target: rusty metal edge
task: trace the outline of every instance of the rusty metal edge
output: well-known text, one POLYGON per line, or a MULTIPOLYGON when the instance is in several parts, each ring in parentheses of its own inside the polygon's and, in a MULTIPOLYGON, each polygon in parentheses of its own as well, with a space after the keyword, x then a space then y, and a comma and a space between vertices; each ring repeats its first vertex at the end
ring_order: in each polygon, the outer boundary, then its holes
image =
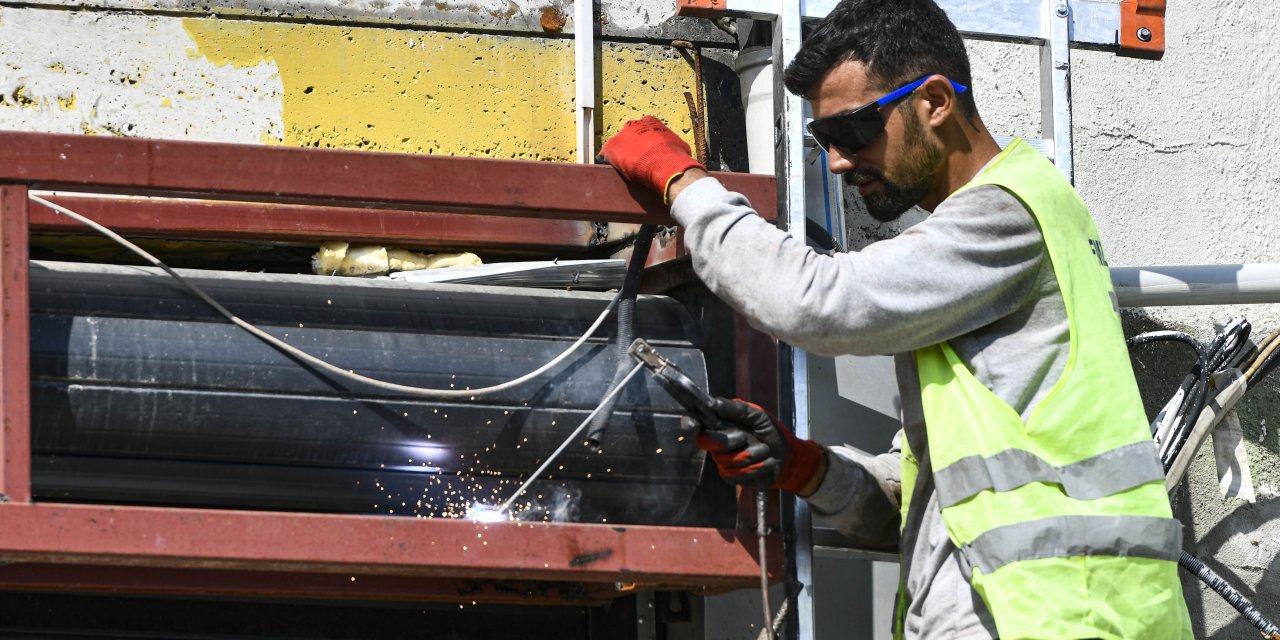
MULTIPOLYGON (((0 559, 22 562, 311 573, 580 582, 627 582, 716 588, 752 586, 758 579, 755 536, 732 531, 700 528, 551 523, 485 523, 463 520, 221 510, 10 502, 0 505, 0 559)), ((770 558, 781 558, 781 541, 771 537, 770 558)))
MULTIPOLYGON (((26 183, 37 188, 350 207, 420 210, 504 216, 663 224, 672 224, 667 208, 656 195, 626 183, 611 167, 591 165, 251 145, 0 131, 0 183, 26 183)), ((771 176, 731 173, 714 173, 728 188, 746 196, 765 218, 776 219, 775 182, 771 176)))

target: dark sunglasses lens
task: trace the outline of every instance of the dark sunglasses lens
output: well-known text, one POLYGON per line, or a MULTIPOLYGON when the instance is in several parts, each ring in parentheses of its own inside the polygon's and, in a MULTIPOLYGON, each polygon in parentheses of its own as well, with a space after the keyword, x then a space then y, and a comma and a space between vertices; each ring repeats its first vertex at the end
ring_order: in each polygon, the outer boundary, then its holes
POLYGON ((821 148, 825 151, 829 151, 831 144, 830 140, 824 133, 824 128, 820 126, 814 126, 820 123, 818 121, 812 121, 806 126, 809 132, 821 148))
POLYGON ((815 120, 809 123, 808 127, 815 139, 823 149, 829 151, 830 146, 834 145, 849 153, 856 153, 872 142, 884 130, 884 123, 879 114, 878 109, 864 109, 852 113, 815 120))

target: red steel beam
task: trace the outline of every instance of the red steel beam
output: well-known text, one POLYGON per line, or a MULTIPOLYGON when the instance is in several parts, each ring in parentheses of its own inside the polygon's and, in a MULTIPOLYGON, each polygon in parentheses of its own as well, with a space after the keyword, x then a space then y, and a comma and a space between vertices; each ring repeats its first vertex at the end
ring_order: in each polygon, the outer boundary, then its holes
MULTIPOLYGON (((481 579, 660 584, 682 588, 742 588, 759 583, 755 536, 732 531, 701 528, 545 523, 484 523, 462 520, 92 505, 0 503, 0 559, 25 562, 346 574, 420 576, 481 579)), ((780 576, 781 542, 775 537, 770 539, 771 574, 780 576)))
MULTIPOLYGON (((163 195, 197 195, 214 198, 265 202, 476 213, 493 215, 640 223, 672 224, 667 208, 652 192, 629 186, 611 167, 579 164, 433 156, 58 134, 0 132, 0 182, 23 182, 40 188, 163 195)), ((766 218, 776 218, 776 191, 773 177, 738 173, 717 173, 726 186, 747 196, 766 218)))
POLYGON ((30 501, 30 376, 28 270, 28 189, 21 185, 0 185, 0 306, 0 380, 0 414, 3 418, 3 431, 0 436, 0 493, 5 501, 23 503, 30 501))
POLYGON ((319 574, 142 567, 18 563, 0 566, 0 590, 20 591, 119 593, 269 598, 312 598, 334 600, 366 600, 412 602, 443 602, 503 604, 598 604, 629 593, 613 583, 573 583, 542 581, 418 577, 375 575, 319 574))
MULTIPOLYGON (((425 212, 380 210, 207 200, 152 198, 126 198, 59 194, 46 198, 127 236, 232 240, 259 240, 289 242, 312 242, 338 240, 408 246, 514 250, 585 251, 591 248, 597 230, 591 222, 571 220, 543 220, 425 212)), ((31 211, 31 232, 96 233, 77 222, 36 202, 31 211)))

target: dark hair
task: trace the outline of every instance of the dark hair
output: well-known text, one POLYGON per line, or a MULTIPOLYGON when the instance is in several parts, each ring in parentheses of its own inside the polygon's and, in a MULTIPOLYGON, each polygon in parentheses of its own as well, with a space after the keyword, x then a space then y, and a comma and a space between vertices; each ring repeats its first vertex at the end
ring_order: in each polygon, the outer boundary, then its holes
POLYGON ((810 31, 795 58, 786 68, 784 76, 786 87, 794 94, 807 97, 823 77, 838 63, 853 60, 866 63, 871 80, 887 91, 932 73, 941 74, 956 82, 970 87, 969 91, 957 95, 960 113, 972 118, 977 112, 973 97, 970 66, 964 43, 955 26, 933 0, 841 0, 831 12, 810 31))

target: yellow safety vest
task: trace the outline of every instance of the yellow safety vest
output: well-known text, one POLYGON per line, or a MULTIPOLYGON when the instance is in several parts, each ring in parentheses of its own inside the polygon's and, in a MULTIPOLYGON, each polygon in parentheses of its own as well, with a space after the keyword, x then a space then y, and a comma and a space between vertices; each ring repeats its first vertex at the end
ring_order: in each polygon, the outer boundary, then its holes
MULTIPOLYGON (((1192 639, 1190 621, 1176 571, 1181 544, 1181 525, 1172 516, 1157 456, 1126 349, 1109 272, 1092 218, 1074 189, 1045 157, 1017 138, 963 189, 996 184, 1018 197, 1039 223, 1065 305, 1070 327, 1070 354, 1061 377, 1025 420, 975 378, 947 342, 916 350, 930 462, 942 515, 962 570, 989 608, 1001 639, 1043 638, 1192 639)), ((904 523, 919 470, 918 454, 903 446, 902 511, 904 523)), ((907 604, 904 592, 899 599, 898 636, 907 604)))

